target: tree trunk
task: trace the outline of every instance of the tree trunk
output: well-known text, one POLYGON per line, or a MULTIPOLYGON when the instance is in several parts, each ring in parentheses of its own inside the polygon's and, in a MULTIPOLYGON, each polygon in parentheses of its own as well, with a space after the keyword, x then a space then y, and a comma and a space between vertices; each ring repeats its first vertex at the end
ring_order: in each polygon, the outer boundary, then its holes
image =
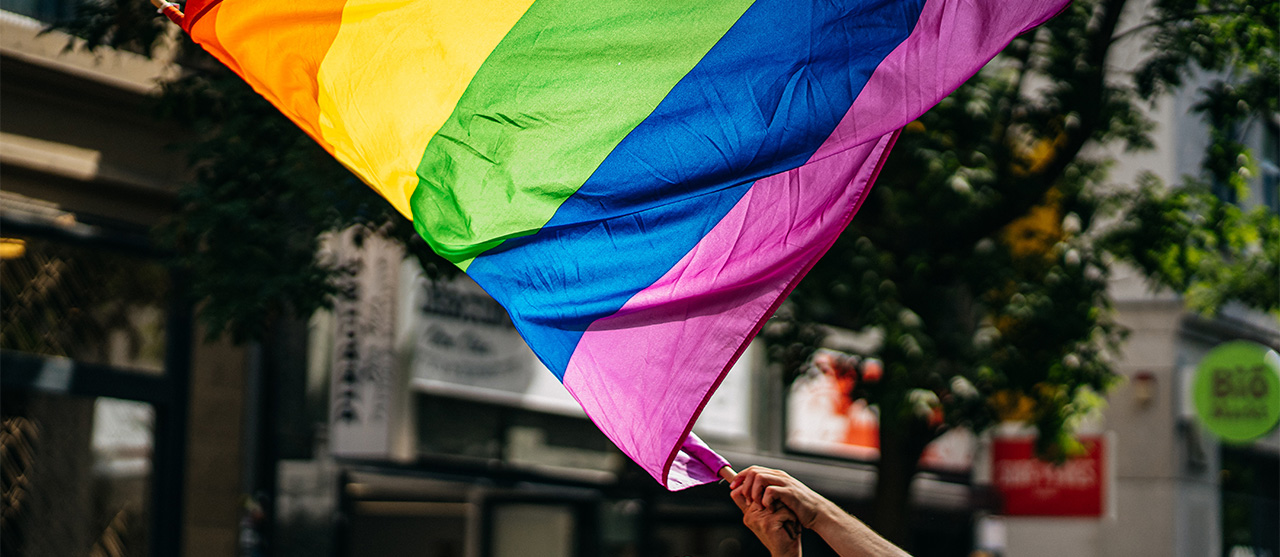
POLYGON ((880 455, 875 492, 872 527, 885 538, 909 551, 909 525, 911 513, 910 495, 911 483, 917 470, 917 465, 926 443, 920 440, 909 423, 892 423, 886 413, 882 413, 880 436, 880 455))

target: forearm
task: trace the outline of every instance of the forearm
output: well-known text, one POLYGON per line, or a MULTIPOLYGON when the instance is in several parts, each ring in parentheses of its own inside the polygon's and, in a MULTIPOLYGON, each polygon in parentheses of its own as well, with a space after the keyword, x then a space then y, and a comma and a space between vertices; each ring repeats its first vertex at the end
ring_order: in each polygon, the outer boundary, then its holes
MULTIPOLYGON (((751 526, 749 509, 758 503, 767 509, 775 508, 775 504, 781 504, 802 526, 815 531, 842 557, 910 557, 907 553, 880 536, 860 521, 845 512, 835 504, 783 471, 756 466, 752 466, 736 476, 730 483, 732 498, 744 512, 744 520, 751 526)), ((768 536, 760 536, 764 541, 768 536)))
POLYGON ((845 512, 836 505, 828 500, 820 508, 812 527, 827 543, 834 550, 842 557, 910 557, 907 553, 882 537, 856 518, 845 512))

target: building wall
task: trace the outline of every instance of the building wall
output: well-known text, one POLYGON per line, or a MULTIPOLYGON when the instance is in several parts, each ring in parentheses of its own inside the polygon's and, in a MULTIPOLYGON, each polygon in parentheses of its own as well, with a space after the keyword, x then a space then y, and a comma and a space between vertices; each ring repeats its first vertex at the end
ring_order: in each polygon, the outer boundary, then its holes
MULTIPOLYGON (((187 454, 187 485, 184 505, 183 554, 190 557, 236 555, 238 550, 238 525, 242 512, 241 494, 245 491, 241 477, 245 448, 241 442, 245 400, 246 352, 224 338, 213 342, 205 341, 195 345, 192 362, 187 454)), ((204 331, 197 331, 197 338, 202 338, 204 331)))
POLYGON ((1114 434, 1115 443, 1111 452, 1116 473, 1111 486, 1115 491, 1114 504, 1102 521, 1101 544, 1096 555, 1174 555, 1171 511, 1176 508, 1176 489, 1180 479, 1176 464, 1175 433, 1172 423, 1178 318, 1182 304, 1177 300, 1140 298, 1117 304, 1119 322, 1132 331, 1115 370, 1127 379, 1108 396, 1107 426, 1114 434), (1149 400, 1136 396, 1134 378, 1139 374, 1151 374, 1155 382, 1149 400))
POLYGON ((156 80, 172 71, 168 65, 135 55, 105 49, 97 53, 63 52, 68 36, 55 32, 41 34, 42 23, 0 11, 0 68, 5 78, 1 84, 5 102, 0 105, 0 165, 4 167, 3 190, 56 203, 64 210, 148 226, 173 209, 175 184, 183 177, 184 161, 170 146, 181 136, 178 129, 159 123, 150 113, 158 88, 156 80))
MULTIPOLYGON (((39 201, 38 205, 106 229, 141 233, 175 211, 177 186, 185 175, 184 157, 172 147, 184 137, 182 130, 152 118, 159 79, 176 72, 171 64, 108 49, 92 54, 65 50, 69 37, 59 32, 42 33, 43 23, 0 10, 0 150, 0 190, 39 201)), ((237 554, 238 524, 242 510, 243 408, 245 400, 246 352, 225 340, 209 341, 199 329, 185 345, 191 345, 189 406, 184 411, 188 420, 186 447, 182 539, 184 556, 224 556, 237 554)), ((64 549, 49 554, 83 554, 93 541, 64 536, 64 549)), ((56 445, 74 441, 87 452, 90 430, 78 437, 54 439, 56 445)), ((33 515, 33 522, 54 524, 33 515)))

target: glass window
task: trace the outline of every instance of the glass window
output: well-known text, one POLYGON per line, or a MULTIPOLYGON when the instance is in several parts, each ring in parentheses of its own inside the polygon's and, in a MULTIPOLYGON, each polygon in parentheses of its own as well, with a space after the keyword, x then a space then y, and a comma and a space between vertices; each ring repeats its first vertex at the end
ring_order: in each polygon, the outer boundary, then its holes
POLYGON ((7 389, 3 396, 3 422, 0 428, 0 452, 3 456, 3 522, 0 526, 0 553, 8 555, 112 555, 124 557, 149 556, 150 486, 154 440, 154 408, 148 404, 107 398, 78 397, 7 389))
MULTIPOLYGON (((470 500, 474 487, 466 483, 423 478, 357 472, 349 475, 341 491, 348 499, 343 505, 348 534, 340 554, 352 557, 463 557, 476 554, 469 548, 469 535, 474 528, 478 510, 470 500)), ((315 555, 320 553, 302 553, 295 547, 281 547, 282 555, 315 555)))
POLYGON ((576 520, 573 508, 567 505, 507 503, 496 505, 493 511, 492 557, 572 557, 575 553, 574 543, 576 520))
POLYGON ((1223 446, 1221 450, 1221 470, 1219 474, 1221 483, 1222 556, 1251 555, 1280 555, 1280 532, 1275 528, 1280 521, 1280 460, 1274 455, 1244 447, 1239 448, 1223 446))
POLYGON ((545 466, 611 473, 621 468, 624 457, 592 423, 584 418, 563 416, 498 405, 418 393, 416 399, 418 450, 423 456, 446 455, 490 459, 500 459, 512 464, 532 467, 545 466))
POLYGON ((7 234, 0 248, 0 297, 4 302, 0 315, 0 348, 52 356, 63 356, 84 362, 155 374, 163 373, 167 298, 170 290, 168 270, 155 260, 119 252, 38 237, 7 234))
POLYGON ((461 557, 465 555, 467 518, 465 514, 467 503, 447 503, 404 501, 385 502, 360 502, 350 518, 351 531, 349 553, 353 557, 461 557))

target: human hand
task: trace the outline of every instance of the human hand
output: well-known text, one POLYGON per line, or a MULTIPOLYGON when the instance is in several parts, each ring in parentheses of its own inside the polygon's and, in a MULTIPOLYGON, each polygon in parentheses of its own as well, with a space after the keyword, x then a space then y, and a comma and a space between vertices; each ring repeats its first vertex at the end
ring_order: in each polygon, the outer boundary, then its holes
POLYGON ((731 491, 730 496, 743 513, 743 522, 760 540, 770 552, 773 557, 799 557, 801 553, 800 542, 801 526, 794 513, 786 507, 779 504, 772 507, 763 505, 759 501, 751 502, 746 500, 744 490, 731 491))
MULTIPOLYGON (((758 509, 762 512, 772 509, 774 513, 785 510, 798 520, 800 526, 814 530, 840 556, 855 556, 910 557, 907 553, 873 531, 860 521, 785 472, 768 468, 753 466, 736 475, 730 482, 731 496, 744 512, 744 523, 751 527, 749 520, 756 520, 746 516, 747 510, 758 509)), ((752 527, 764 541, 765 536, 752 527)), ((790 555, 776 552, 773 555, 790 555)))
POLYGON ((730 482, 731 494, 737 502, 739 497, 749 504, 756 503, 767 509, 773 508, 778 504, 783 505, 793 513, 801 526, 812 529, 822 513, 828 511, 832 503, 783 471, 757 466, 752 466, 742 471, 730 482))

